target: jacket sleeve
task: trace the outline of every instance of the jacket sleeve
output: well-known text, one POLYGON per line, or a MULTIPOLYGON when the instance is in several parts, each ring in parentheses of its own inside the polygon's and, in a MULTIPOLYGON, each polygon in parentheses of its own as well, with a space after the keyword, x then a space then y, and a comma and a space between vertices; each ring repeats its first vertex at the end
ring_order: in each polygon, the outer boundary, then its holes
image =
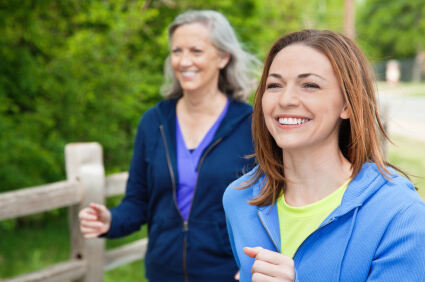
POLYGON ((396 281, 425 281, 425 203, 419 201, 412 204, 397 214, 390 223, 378 248, 374 259, 372 263, 369 275, 367 281, 383 281, 387 282, 396 281))
POLYGON ((240 267, 240 263, 237 252, 236 252, 234 240, 232 228, 228 219, 226 215, 226 221, 227 227, 229 238, 229 239, 231 246, 234 257, 238 266, 239 269, 240 267))
POLYGON ((147 208, 148 204, 147 191, 147 167, 145 162, 146 140, 146 129, 149 123, 145 114, 140 121, 137 132, 134 145, 134 149, 127 182, 125 195, 121 203, 116 207, 111 210, 112 218, 111 227, 108 233, 107 233, 102 236, 109 238, 115 238, 124 236, 139 230, 142 224, 146 223, 147 217, 147 208))

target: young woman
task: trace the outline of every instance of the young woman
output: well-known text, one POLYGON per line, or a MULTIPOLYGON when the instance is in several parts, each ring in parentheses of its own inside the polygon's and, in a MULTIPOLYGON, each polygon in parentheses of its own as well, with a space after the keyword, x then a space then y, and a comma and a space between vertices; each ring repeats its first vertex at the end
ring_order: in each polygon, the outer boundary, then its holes
POLYGON ((258 166, 231 184, 226 190, 223 200, 232 247, 241 272, 242 281, 375 281, 425 281, 425 204, 420 198, 411 182, 402 176, 383 159, 378 139, 378 134, 385 134, 378 113, 370 65, 357 46, 345 36, 329 31, 303 30, 283 37, 274 44, 267 57, 261 81, 255 96, 252 129, 258 166))
POLYGON ((251 169, 253 162, 243 157, 254 152, 250 130, 252 107, 245 102, 256 84, 253 72, 258 64, 254 56, 242 50, 231 26, 222 14, 214 11, 191 11, 179 15, 169 27, 170 53, 165 66, 166 84, 163 88, 163 94, 167 99, 145 113, 139 124, 125 197, 120 205, 110 211, 103 206, 93 204, 80 212, 81 230, 87 238, 102 236, 112 238, 124 236, 138 230, 142 224, 148 223, 149 242, 145 260, 146 277, 151 281, 233 281, 237 268, 232 253, 227 233, 224 212, 221 201, 225 188, 242 174, 243 169, 251 169))

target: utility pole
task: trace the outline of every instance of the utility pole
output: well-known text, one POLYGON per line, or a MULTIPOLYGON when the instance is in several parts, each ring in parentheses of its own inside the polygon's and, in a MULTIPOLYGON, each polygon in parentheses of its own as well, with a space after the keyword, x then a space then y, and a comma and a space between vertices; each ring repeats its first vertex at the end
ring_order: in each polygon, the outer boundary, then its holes
POLYGON ((344 25, 344 32, 346 36, 353 40, 355 39, 355 0, 345 0, 345 6, 344 25))

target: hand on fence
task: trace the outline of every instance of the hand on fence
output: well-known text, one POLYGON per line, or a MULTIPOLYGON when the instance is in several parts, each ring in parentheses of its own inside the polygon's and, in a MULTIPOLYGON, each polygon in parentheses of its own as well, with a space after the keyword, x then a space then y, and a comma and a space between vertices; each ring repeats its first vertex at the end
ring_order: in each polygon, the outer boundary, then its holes
POLYGON ((244 250, 245 254, 255 259, 254 263, 251 270, 252 274, 252 281, 290 281, 294 281, 295 275, 294 264, 293 260, 289 257, 280 253, 264 249, 260 247, 245 247, 244 250))
POLYGON ((90 206, 81 210, 79 213, 80 225, 80 229, 83 234, 85 238, 95 238, 109 231, 111 222, 111 214, 109 210, 103 205, 96 204, 94 203, 90 203, 90 206))

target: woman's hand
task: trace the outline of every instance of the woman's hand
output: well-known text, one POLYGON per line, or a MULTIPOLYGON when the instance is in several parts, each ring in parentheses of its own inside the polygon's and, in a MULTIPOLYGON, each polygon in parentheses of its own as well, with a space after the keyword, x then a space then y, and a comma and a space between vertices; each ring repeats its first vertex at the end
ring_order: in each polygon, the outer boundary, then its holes
POLYGON ((234 279, 238 281, 240 280, 240 271, 239 269, 235 275, 234 274, 234 279))
POLYGON ((103 205, 96 204, 94 203, 90 203, 90 206, 81 210, 79 213, 80 225, 80 229, 85 238, 95 238, 109 231, 111 222, 111 214, 109 210, 103 205))
POLYGON ((294 281, 295 277, 295 273, 294 264, 293 260, 289 257, 285 255, 258 247, 250 248, 252 247, 245 247, 244 250, 245 254, 255 259, 254 263, 251 270, 252 274, 252 281, 290 281, 294 281))

